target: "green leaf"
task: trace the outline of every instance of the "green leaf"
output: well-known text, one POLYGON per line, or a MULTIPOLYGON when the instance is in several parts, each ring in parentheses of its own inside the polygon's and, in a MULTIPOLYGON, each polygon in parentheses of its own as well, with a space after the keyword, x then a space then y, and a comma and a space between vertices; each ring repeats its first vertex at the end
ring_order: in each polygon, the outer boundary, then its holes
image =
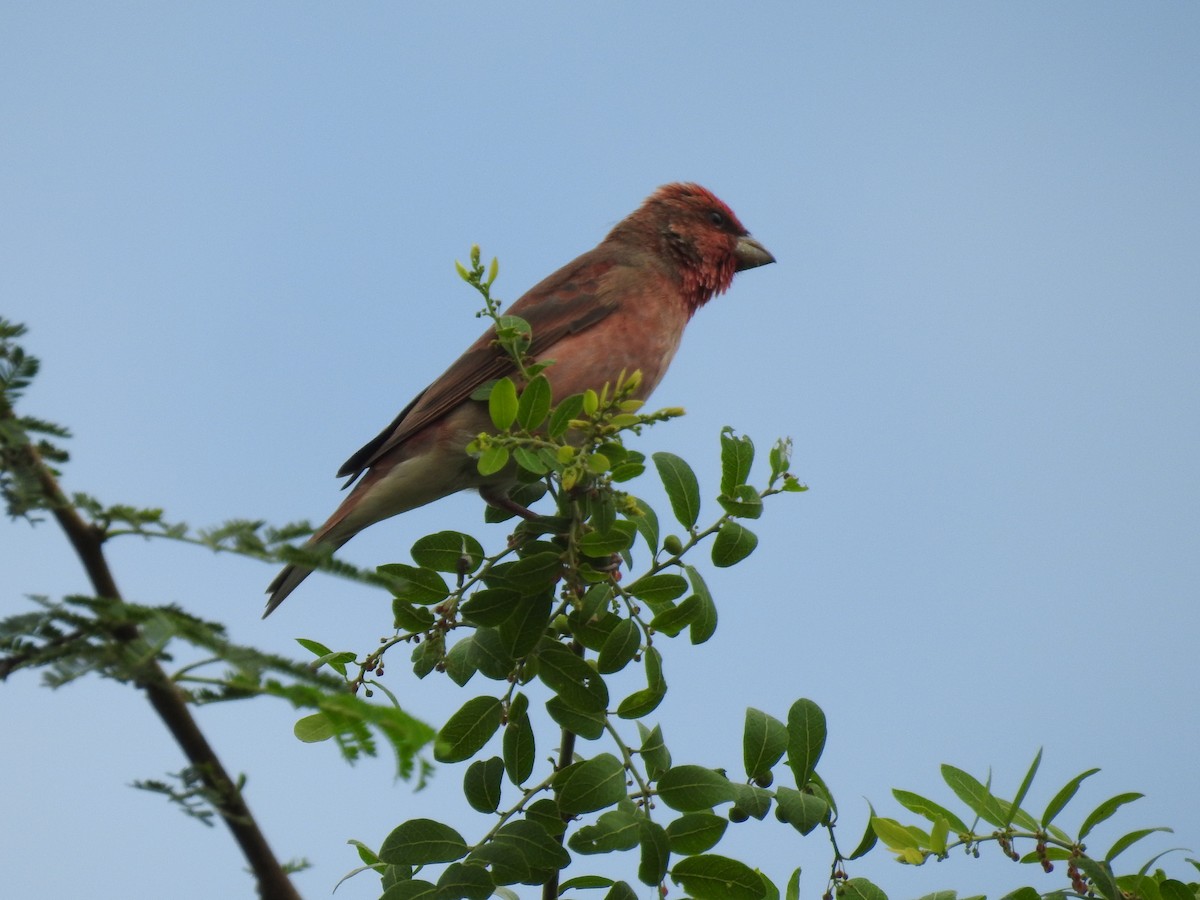
MULTIPOLYGON (((600 815, 595 824, 582 826, 570 836, 568 844, 572 850, 585 855, 629 850, 638 845, 639 839, 639 825, 643 817, 636 813, 623 809, 609 810, 600 815)), ((607 881, 603 884, 578 885, 579 879, 570 879, 579 887, 593 887, 610 886, 613 882, 607 881)), ((568 888, 565 882, 560 888, 560 893, 568 888)))
POLYGON ((940 819, 945 819, 953 829, 956 835, 969 833, 969 829, 963 821, 952 812, 934 802, 914 793, 894 788, 892 792, 898 802, 907 809, 928 819, 931 823, 935 823, 940 819))
POLYGON ((511 781, 518 786, 524 783, 529 777, 534 767, 536 750, 534 733, 529 716, 522 711, 518 716, 511 712, 502 737, 504 767, 511 781))
POLYGON ((302 742, 311 743, 322 742, 331 738, 338 732, 325 714, 318 712, 299 719, 294 725, 293 729, 295 737, 302 742))
POLYGON ((563 815, 557 804, 552 798, 544 797, 526 806, 525 818, 540 825, 549 835, 556 838, 565 832, 567 824, 563 819, 563 815))
POLYGON ((585 889, 605 887, 610 887, 615 884, 612 879, 600 876, 592 875, 585 875, 572 878, 562 882, 559 886, 559 891, 560 895, 572 889, 585 889))
POLYGON ((472 652, 471 661, 485 677, 495 680, 507 680, 515 666, 515 661, 507 652, 498 631, 493 628, 479 628, 471 638, 472 652))
POLYGON ((449 865, 437 882, 437 900, 448 900, 453 897, 457 900, 489 900, 495 889, 495 885, 487 871, 482 866, 461 864, 456 862, 449 865))
POLYGON ((604 532, 594 531, 584 535, 579 541, 579 546, 582 552, 587 556, 595 558, 602 558, 627 550, 632 546, 636 531, 636 527, 632 521, 619 520, 612 523, 611 528, 604 532))
POLYGON ((941 857, 947 852, 947 843, 949 832, 949 825, 948 820, 944 818, 940 818, 935 822, 930 834, 929 848, 941 857))
POLYGON ((664 486, 676 518, 685 528, 693 529, 699 516, 700 504, 699 484, 694 473, 686 461, 676 455, 665 452, 655 452, 652 457, 664 486))
POLYGON ((471 763, 464 776, 463 790, 465 797, 472 808, 483 813, 494 813, 498 808, 501 797, 501 783, 504 772, 504 762, 498 757, 492 757, 486 760, 477 760, 471 763))
POLYGON ((607 687, 598 672, 580 657, 559 643, 551 641, 544 641, 538 651, 538 677, 569 706, 581 712, 589 713, 600 712, 606 709, 609 697, 607 687))
POLYGON ((1117 856, 1136 842, 1153 833, 1160 832, 1173 833, 1173 829, 1166 827, 1156 827, 1137 830, 1124 835, 1116 841, 1105 855, 1105 861, 1111 863, 1117 856))
POLYGON ((380 896, 380 900, 436 900, 437 894, 437 886, 423 880, 405 880, 397 883, 389 888, 380 896))
POLYGON ((739 861, 716 855, 699 855, 684 858, 675 863, 670 873, 673 882, 681 887, 696 900, 765 900, 767 893, 764 883, 757 872, 739 861))
POLYGON ((1122 895, 1113 878, 1111 870, 1107 864, 1087 857, 1082 856, 1075 859, 1075 865, 1091 882, 1097 892, 1106 900, 1121 900, 1122 895))
POLYGON ((862 837, 858 845, 855 849, 846 859, 853 860, 863 857, 875 847, 878 839, 876 834, 872 826, 871 820, 875 818, 875 812, 872 805, 868 801, 869 813, 869 817, 862 837))
POLYGON ((515 422, 518 412, 518 399, 515 385, 509 377, 500 378, 493 386, 489 398, 489 413, 494 427, 501 432, 507 431, 515 422))
POLYGON ((769 774, 774 766, 782 757, 788 746, 788 731, 784 724, 766 713, 749 707, 746 712, 743 737, 743 747, 744 765, 747 776, 753 779, 769 774))
POLYGON ((722 429, 720 437, 722 474, 721 481, 721 494, 733 495, 737 487, 745 484, 749 476, 754 457, 754 447, 750 438, 746 436, 736 437, 731 427, 727 426, 722 429))
POLYGON ((479 455, 476 468, 481 476, 489 476, 500 472, 507 464, 509 460, 509 450, 503 446, 495 445, 483 450, 479 455))
POLYGON ((1083 780, 1100 771, 1098 768, 1092 768, 1074 777, 1052 798, 1045 811, 1041 820, 1041 824, 1043 828, 1048 826, 1074 796, 1083 780))
POLYGON ((681 575, 670 573, 660 573, 639 578, 627 588, 630 594, 646 603, 654 613, 658 613, 669 604, 687 591, 688 583, 681 575))
POLYGON ((682 765, 673 767, 664 774, 658 783, 659 797, 666 805, 680 812, 691 812, 709 809, 721 803, 735 800, 735 791, 727 777, 711 769, 696 765, 682 765))
POLYGON ((659 546, 659 524, 657 514, 647 503, 639 498, 630 498, 642 515, 629 515, 629 520, 633 522, 653 555, 658 552, 659 546))
POLYGON ((636 894, 632 888, 625 881, 620 881, 615 883, 608 893, 605 896, 604 900, 637 900, 636 894))
POLYGON ((787 727, 788 737, 788 763, 794 774, 797 788, 802 788, 807 784, 815 770, 826 741, 826 720, 823 712, 817 704, 807 699, 802 699, 795 702, 789 711, 787 727))
POLYGON ((384 841, 379 853, 380 859, 389 864, 413 866, 456 861, 467 854, 466 842, 456 830, 434 820, 421 818, 407 821, 393 830, 384 841))
POLYGON ((807 835, 823 822, 829 813, 829 805, 819 797, 784 786, 777 787, 775 798, 778 811, 782 818, 802 834, 807 835))
POLYGON ((684 814, 667 825, 666 831, 671 851, 683 855, 695 855, 706 851, 717 844, 723 835, 728 825, 728 819, 709 812, 703 811, 684 814))
POLYGON ((1078 840, 1082 841, 1094 827, 1112 816, 1120 806, 1127 804, 1143 797, 1144 794, 1131 792, 1117 795, 1105 801, 1089 814, 1081 826, 1078 835, 1078 840))
POLYGON ((580 393, 563 399, 555 408, 551 416, 550 423, 547 430, 548 434, 551 438, 561 438, 568 430, 571 420, 579 418, 583 408, 583 397, 580 393))
POLYGON ((756 519, 761 517, 763 510, 763 502, 758 492, 752 485, 742 485, 735 489, 734 496, 723 494, 718 497, 718 501, 726 513, 734 517, 756 519))
POLYGON ((527 385, 521 393, 516 416, 516 420, 524 430, 532 432, 542 425, 550 411, 552 396, 550 384, 544 375, 538 374, 527 385))
POLYGON ((627 719, 637 719, 647 715, 655 709, 665 696, 667 685, 661 674, 661 657, 658 650, 651 646, 642 654, 647 678, 647 687, 631 694, 618 705, 617 713, 619 717, 627 719))
POLYGON ((641 631, 632 619, 622 619, 609 635, 599 653, 597 664, 599 671, 603 674, 613 673, 621 670, 635 657, 641 645, 641 631))
POLYGON ((639 824, 639 842, 641 847, 638 877, 643 884, 654 886, 659 885, 666 875, 670 859, 669 839, 664 827, 644 817, 639 824))
POLYGON ((1195 900, 1196 896, 1196 890, 1194 885, 1187 885, 1180 881, 1175 879, 1165 879, 1159 885, 1159 889, 1162 900, 1195 900))
POLYGON ((511 615, 499 625, 498 630, 504 648, 514 658, 524 657, 537 646, 548 626, 551 612, 551 598, 543 592, 522 597, 515 605, 511 615))
POLYGON ((654 616, 650 624, 652 630, 674 637, 691 624, 701 613, 700 603, 693 596, 678 606, 668 607, 654 616))
POLYGON ((559 696, 553 696, 544 705, 552 719, 559 725, 586 740, 596 740, 603 734, 607 715, 603 711, 589 712, 582 712, 569 706, 559 696))
POLYGON ((785 900, 800 900, 800 890, 799 885, 801 870, 799 867, 795 869, 790 877, 786 887, 785 900))
POLYGON ((434 743, 434 756, 437 761, 446 763, 463 761, 470 758, 486 744, 500 726, 504 707, 498 698, 487 696, 478 696, 466 702, 446 723, 436 737, 434 743))
POLYGON ((395 580, 389 585, 394 596, 403 601, 420 605, 432 605, 440 602, 447 597, 449 590, 441 575, 430 569, 420 568, 397 563, 377 566, 377 572, 395 580))
POLYGON ((671 755, 664 741, 661 726, 656 725, 651 729, 646 728, 642 723, 638 722, 638 728, 642 741, 639 751, 646 768, 646 775, 652 781, 657 781, 666 770, 670 768, 671 762, 671 755))
POLYGON ((552 467, 541 454, 541 452, 522 446, 512 448, 512 457, 520 468, 539 476, 549 473, 552 467))
MULTIPOLYGON (((999 900, 1041 900, 1041 896, 1037 890, 1028 886, 1024 886, 1013 891, 1005 895, 999 900)), ((955 896, 950 896, 944 900, 955 900, 955 896)), ((939 893, 952 895, 956 892, 941 892, 939 893)), ((940 900, 940 898, 932 898, 931 894, 931 900, 940 900)), ((927 900, 927 898, 921 898, 921 900, 927 900)))
POLYGON ((731 783, 734 793, 734 806, 743 813, 760 821, 764 819, 770 810, 774 796, 771 791, 749 784, 731 783))
POLYGON ((394 597, 392 604, 392 610, 395 627, 399 630, 403 630, 412 633, 423 633, 435 622, 435 617, 430 610, 422 606, 417 606, 394 597))
POLYGON ((1035 775, 1039 767, 1042 756, 1042 748, 1039 749, 1008 811, 1003 827, 1006 828, 1011 825, 1014 818, 1020 810, 1020 806, 1026 796, 1035 775))
POLYGON ((581 814, 605 808, 625 798, 626 790, 624 764, 612 754, 603 753, 564 770, 562 779, 555 778, 556 798, 559 806, 565 814, 581 814))
POLYGON ((942 764, 941 771, 943 778, 947 784, 966 805, 983 820, 995 826, 1001 826, 1004 818, 1004 814, 987 788, 970 774, 949 764, 942 764))
POLYGON ((498 569, 504 581, 503 586, 528 594, 549 588, 556 583, 561 576, 563 563, 559 554, 549 551, 544 551, 532 554, 498 569))
POLYGON ((865 878, 852 878, 845 882, 838 894, 838 900, 887 900, 887 896, 881 889, 865 878))
POLYGON ((758 538, 753 532, 736 522, 727 519, 719 528, 712 547, 712 563, 718 567, 731 567, 749 556, 757 546, 758 538))
POLYGON ((544 882, 557 870, 569 864, 571 855, 540 824, 529 820, 515 820, 502 825, 490 842, 479 846, 468 857, 468 863, 490 863, 493 880, 499 884, 544 882))
POLYGON ((521 597, 518 591, 506 588, 486 588, 476 591, 460 608, 460 613, 465 620, 480 627, 497 627, 512 615, 521 597))
POLYGON ((718 621, 717 609, 710 592, 699 571, 690 565, 685 565, 684 569, 690 581, 699 606, 699 612, 690 627, 690 640, 693 645, 699 645, 710 639, 715 632, 718 621))
POLYGON ((907 848, 916 849, 921 849, 921 843, 918 838, 899 822, 893 819, 880 817, 871 817, 871 826, 875 833, 890 850, 899 851, 907 848))
POLYGON ((411 549, 412 558, 420 567, 453 574, 470 574, 477 570, 484 557, 484 552, 480 542, 470 535, 455 531, 441 531, 421 538, 414 543, 411 549))

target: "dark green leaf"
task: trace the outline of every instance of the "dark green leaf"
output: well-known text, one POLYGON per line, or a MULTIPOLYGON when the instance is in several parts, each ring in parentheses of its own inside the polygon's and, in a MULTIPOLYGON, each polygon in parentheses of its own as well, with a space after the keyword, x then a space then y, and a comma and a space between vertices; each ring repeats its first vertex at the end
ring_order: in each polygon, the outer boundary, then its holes
POLYGON ((497 629, 505 649, 512 657, 517 658, 525 656, 536 647, 545 632, 549 622, 551 611, 551 598, 542 592, 523 597, 516 603, 511 616, 501 623, 497 629))
POLYGON ((742 862, 716 855, 699 855, 682 858, 672 868, 670 877, 696 900, 765 900, 767 892, 760 875, 742 862))
POLYGON ((550 383, 543 374, 539 374, 529 382, 521 393, 516 416, 517 421, 524 430, 532 432, 540 427, 549 413, 552 399, 550 383))
POLYGON ((428 608, 414 605, 398 598, 394 598, 392 602, 392 608, 395 627, 399 630, 407 631, 411 633, 423 633, 435 622, 435 616, 428 608))
POLYGON ((470 700, 459 709, 442 728, 434 741, 434 756, 437 761, 446 763, 462 761, 470 758, 484 746, 500 726, 503 710, 502 702, 495 697, 481 696, 470 700))
POLYGON ((736 522, 727 519, 719 528, 712 547, 712 561, 716 567, 730 567, 743 560, 754 551, 758 543, 758 538, 753 532, 736 522))
POLYGON ((579 643, 588 649, 598 652, 602 649, 613 632, 623 620, 613 613, 604 610, 590 618, 585 618, 582 613, 572 613, 568 615, 568 621, 571 633, 579 643))
POLYGON ((598 669, 603 674, 613 673, 621 670, 635 657, 641 645, 641 633, 636 623, 630 619, 621 619, 609 635, 599 653, 597 660, 598 669))
POLYGON ((476 591, 460 608, 460 613, 465 620, 472 624, 483 627, 494 627, 499 625, 512 615, 521 596, 518 591, 505 588, 487 588, 476 591))
POLYGON ((389 864, 402 865, 424 865, 432 863, 451 862, 461 858, 467 853, 467 845, 459 833, 448 826, 434 820, 421 818, 407 821, 393 830, 384 841, 379 853, 380 859, 389 864))
POLYGON ((722 474, 721 481, 721 494, 732 495, 737 487, 745 484, 749 476, 754 457, 754 445, 748 436, 735 436, 732 428, 727 426, 722 429, 720 437, 722 474))
POLYGON ((569 706, 559 696, 554 696, 547 701, 545 706, 552 719, 560 726, 587 740, 596 740, 603 734, 606 717, 604 711, 588 712, 581 712, 569 706))
POLYGON ((1137 830, 1124 835, 1116 841, 1105 855, 1105 861, 1111 863, 1117 856, 1136 842, 1153 833, 1158 832, 1172 833, 1173 829, 1165 827, 1156 827, 1137 830))
POLYGON ((557 804, 552 798, 544 797, 527 806, 525 810, 525 818, 540 825, 550 836, 557 837, 565 832, 567 825, 557 804))
POLYGON ((1009 809, 1003 827, 1007 828, 1012 822, 1018 812, 1031 785, 1034 777, 1039 767, 1042 756, 1042 748, 1039 749, 1009 809))
POLYGON ((620 881, 615 883, 608 893, 605 896, 604 900, 637 900, 636 894, 632 888, 625 881, 620 881))
POLYGON ((602 533, 598 531, 591 532, 583 536, 579 542, 579 547, 584 554, 593 558, 601 558, 628 550, 632 545, 636 532, 636 526, 632 522, 625 520, 618 520, 613 522, 608 530, 602 533))
POLYGON ((698 571, 692 565, 685 565, 684 569, 691 583, 695 597, 700 608, 697 616, 693 621, 690 628, 690 640, 693 645, 699 645, 710 639, 716 630, 718 619, 716 606, 706 584, 698 571))
POLYGON ((568 430, 570 421, 579 418, 583 408, 583 398, 581 393, 564 398, 554 409, 547 431, 550 438, 560 438, 568 430))
POLYGON ((887 896, 881 889, 865 878, 853 878, 845 882, 838 894, 838 900, 887 900, 887 896))
POLYGON ((688 583, 681 575, 670 573, 661 573, 640 578, 627 588, 629 593, 646 603, 655 614, 664 608, 687 591, 688 583))
POLYGON ((441 575, 432 570, 395 563, 378 566, 377 571, 395 581, 389 585, 394 596, 406 602, 422 605, 431 605, 442 601, 448 595, 449 591, 441 575))
POLYGON ((657 707, 665 695, 667 686, 661 672, 661 655, 652 645, 643 654, 644 665, 647 677, 647 687, 627 696, 618 706, 617 713, 622 719, 637 719, 649 714, 657 707))
POLYGON ((529 716, 523 712, 517 716, 511 712, 504 730, 502 740, 504 767, 511 781, 518 786, 524 783, 532 772, 535 760, 535 737, 529 716))
POLYGON ((662 481, 676 519, 689 530, 695 526, 700 511, 700 497, 698 481, 690 466, 681 457, 665 452, 655 452, 652 457, 662 481))
POLYGON ((735 792, 729 780, 723 775, 713 770, 696 765, 683 765, 674 767, 667 771, 658 782, 659 797, 666 805, 678 811, 689 812, 709 809, 721 803, 734 800, 735 792))
POLYGON ((562 576, 562 560, 558 554, 553 552, 538 552, 503 567, 503 577, 507 586, 525 594, 533 593, 539 590, 549 588, 562 576))
POLYGON ((826 720, 823 712, 817 704, 810 700, 802 699, 795 702, 789 711, 787 727, 788 737, 788 763, 794 774, 797 788, 803 788, 808 782, 817 765, 826 741, 826 720))
POLYGON ((753 778, 767 775, 782 757, 788 746, 788 731, 784 724, 766 713, 749 707, 746 712, 743 737, 743 751, 745 771, 748 777, 753 778))
POLYGON ((1043 828, 1048 826, 1074 796, 1083 780, 1100 771, 1098 768, 1092 768, 1074 777, 1054 796, 1048 805, 1041 820, 1041 824, 1043 828))
POLYGON ((734 806, 739 810, 749 816, 761 821, 765 818, 771 807, 773 800, 773 795, 771 791, 749 784, 731 783, 734 791, 734 806))
POLYGON ((1165 879, 1158 886, 1162 900, 1195 900, 1196 896, 1196 890, 1194 885, 1190 886, 1178 880, 1172 879, 1165 879))
POLYGON ((437 894, 437 886, 423 880, 406 880, 397 883, 390 887, 380 896, 380 900, 436 900, 437 894))
POLYGON ((467 859, 471 862, 491 863, 493 879, 496 883, 507 884, 519 882, 544 881, 557 870, 570 863, 570 855, 539 823, 528 820, 509 821, 498 830, 492 841, 476 848, 467 859))
POLYGON ((795 869, 790 877, 786 887, 785 900, 799 900, 800 896, 799 882, 800 880, 801 870, 799 867, 795 869))
POLYGON ((639 824, 640 861, 638 871, 638 878, 645 885, 658 886, 666 876, 670 858, 669 840, 665 830, 662 826, 644 817, 639 824))
POLYGON ((642 723, 638 722, 639 732, 642 738, 642 745, 638 752, 641 756, 646 768, 646 776, 653 781, 658 780, 665 771, 671 767, 671 755, 665 744, 660 726, 656 725, 651 729, 647 729, 642 723))
POLYGON ((613 755, 604 753, 575 765, 564 771, 562 780, 555 779, 556 797, 559 806, 566 814, 580 814, 605 808, 625 798, 626 794, 626 777, 623 763, 613 755))
POLYGON ((495 680, 506 680, 515 667, 515 661, 507 652, 497 629, 491 628, 479 628, 471 638, 472 648, 472 662, 485 677, 495 680))
POLYGON ((644 501, 639 498, 631 498, 642 515, 629 515, 629 519, 633 522, 644 539, 652 554, 657 553, 659 546, 659 525, 658 518, 654 510, 644 501))
POLYGON ((863 835, 858 845, 855 849, 846 859, 853 860, 861 858, 871 851, 876 846, 877 840, 877 836, 870 821, 875 818, 875 812, 872 805, 868 802, 869 810, 869 818, 863 835))
MULTIPOLYGON (((1041 896, 1037 890, 1028 886, 1024 886, 1013 891, 1005 895, 999 900, 1041 900, 1041 896)), ((955 896, 950 896, 944 900, 955 900, 955 896)), ((955 892, 939 892, 943 894, 952 894, 955 892)), ((942 898, 936 898, 936 900, 942 900, 942 898)), ((926 898, 921 898, 921 900, 926 900, 926 898)))
POLYGON ((421 567, 454 574, 469 574, 475 571, 481 563, 484 555, 483 548, 477 540, 470 535, 454 531, 442 531, 421 538, 412 545, 411 554, 415 562, 421 567))
POLYGON ((438 881, 437 900, 486 900, 491 897, 495 889, 495 885, 486 869, 481 866, 463 864, 455 862, 448 866, 438 881))
POLYGON ((703 811, 685 814, 668 824, 666 830, 671 851, 683 855, 695 855, 711 849, 721 839, 728 825, 727 818, 703 811))
MULTIPOLYGON (((594 825, 584 825, 572 834, 568 842, 571 849, 584 855, 630 850, 639 843, 639 824, 644 817, 634 812, 622 809, 608 811, 600 815, 594 825)), ((560 890, 567 888, 564 883, 560 890)))
POLYGON ((590 713, 600 712, 606 709, 608 701, 608 690, 602 678, 588 663, 565 647, 555 642, 545 640, 538 651, 539 668, 537 676, 569 706, 581 712, 590 713))
POLYGON ((941 769, 943 779, 959 798, 977 815, 985 821, 995 826, 1002 826, 1004 813, 996 803, 995 799, 984 785, 968 773, 949 764, 942 764, 941 769))
POLYGON ((1078 835, 1078 840, 1082 841, 1096 825, 1110 818, 1120 806, 1127 804, 1143 797, 1142 793, 1122 793, 1107 800, 1090 813, 1081 825, 1078 835))
POLYGON ((823 822, 829 813, 829 806, 822 798, 781 785, 776 791, 776 803, 784 819, 802 834, 807 835, 823 822))
POLYGON ((1090 881, 1098 894, 1107 900, 1121 900, 1121 893, 1114 880, 1111 870, 1106 863, 1083 856, 1075 859, 1075 865, 1090 881))
POLYGON ((477 760, 471 763, 464 776, 463 790, 465 797, 472 808, 480 812, 487 813, 495 812, 498 808, 501 796, 501 783, 504 772, 504 762, 498 757, 492 757, 486 760, 477 760))
POLYGON ((667 608, 654 616, 650 624, 652 629, 672 637, 678 635, 682 630, 690 625, 702 612, 702 608, 698 600, 693 596, 679 605, 667 608))

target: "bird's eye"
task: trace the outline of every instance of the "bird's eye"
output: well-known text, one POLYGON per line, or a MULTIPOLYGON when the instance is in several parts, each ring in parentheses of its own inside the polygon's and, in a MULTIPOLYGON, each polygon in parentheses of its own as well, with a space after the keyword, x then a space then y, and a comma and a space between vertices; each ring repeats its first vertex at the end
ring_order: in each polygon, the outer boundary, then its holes
POLYGON ((718 227, 724 227, 726 223, 726 218, 720 211, 712 210, 709 214, 710 223, 718 227))

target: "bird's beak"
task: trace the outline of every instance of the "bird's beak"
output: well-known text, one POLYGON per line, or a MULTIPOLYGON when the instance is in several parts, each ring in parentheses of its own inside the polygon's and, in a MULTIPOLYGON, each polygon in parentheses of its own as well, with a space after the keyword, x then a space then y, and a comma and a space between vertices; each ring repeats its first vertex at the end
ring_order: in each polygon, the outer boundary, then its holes
POLYGON ((761 244, 749 235, 739 237, 734 253, 737 263, 736 272, 776 262, 774 256, 761 244))

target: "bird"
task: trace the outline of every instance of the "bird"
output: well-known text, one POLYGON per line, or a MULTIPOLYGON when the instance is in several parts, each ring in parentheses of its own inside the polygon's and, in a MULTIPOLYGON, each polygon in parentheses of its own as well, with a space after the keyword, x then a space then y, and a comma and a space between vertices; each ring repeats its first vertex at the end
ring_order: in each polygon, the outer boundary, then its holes
MULTIPOLYGON (((729 207, 708 190, 694 183, 671 183, 658 188, 596 246, 536 284, 505 312, 525 319, 533 330, 529 358, 552 362, 544 372, 551 385, 553 402, 614 381, 621 372, 641 371, 641 381, 635 396, 643 401, 660 382, 679 347, 684 328, 698 309, 729 288, 736 272, 773 263, 776 258, 749 233, 729 207)), ((484 477, 466 448, 479 434, 493 429, 486 402, 470 397, 484 383, 516 373, 516 365, 488 330, 370 441, 348 459, 338 472, 353 488, 333 514, 313 534, 304 549, 329 554, 373 524, 466 489, 476 489, 487 503, 511 511, 521 511, 507 493, 517 483, 513 466, 484 477)), ((291 563, 270 583, 264 618, 275 610, 312 571, 311 567, 291 563)))

